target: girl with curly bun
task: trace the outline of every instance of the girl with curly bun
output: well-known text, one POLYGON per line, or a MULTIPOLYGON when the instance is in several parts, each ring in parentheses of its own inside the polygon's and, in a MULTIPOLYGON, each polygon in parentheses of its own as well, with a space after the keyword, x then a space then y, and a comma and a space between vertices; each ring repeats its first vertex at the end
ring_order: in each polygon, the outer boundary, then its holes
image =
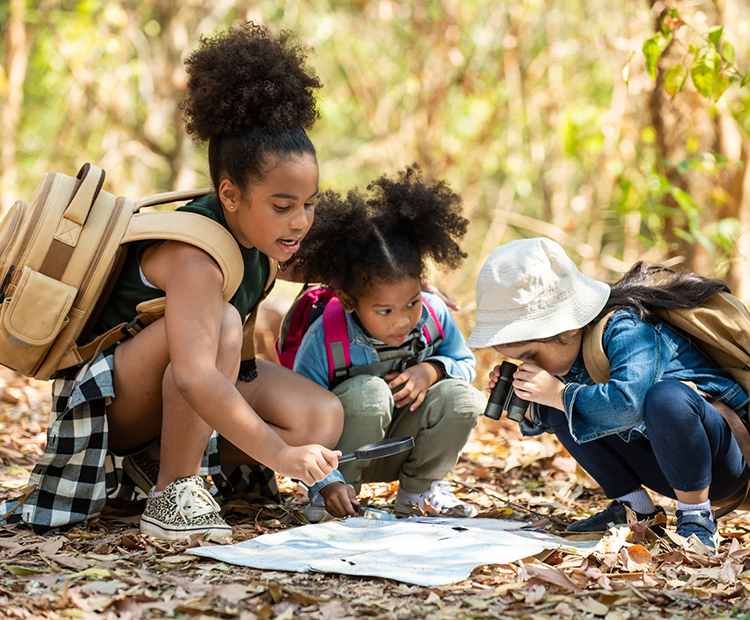
POLYGON ((337 452, 332 450, 342 429, 343 413, 338 400, 313 382, 275 364, 252 360, 242 362, 243 324, 266 293, 265 284, 273 279, 277 264, 294 256, 313 221, 319 174, 315 150, 306 132, 318 118, 314 91, 322 85, 306 63, 306 50, 286 31, 278 35, 249 22, 202 40, 186 61, 188 98, 183 106, 188 133, 198 142, 208 142, 208 165, 215 192, 181 207, 222 224, 234 237, 244 258, 244 277, 237 293, 227 304, 222 297, 222 272, 209 254, 192 245, 173 241, 141 242, 130 247, 126 264, 100 319, 99 333, 135 316, 138 303, 166 295, 166 315, 104 353, 89 366, 76 367, 55 382, 54 416, 87 420, 73 449, 51 448, 35 474, 39 487, 23 511, 26 520, 42 530, 94 517, 105 502, 104 460, 108 450, 125 457, 123 468, 148 495, 140 526, 142 533, 172 540, 194 532, 223 536, 232 534, 199 474, 217 476, 220 464, 260 464, 311 485, 324 479, 337 466, 337 452))
POLYGON ((320 520, 327 512, 337 517, 356 514, 356 491, 363 482, 399 480, 396 508, 399 513, 426 506, 458 516, 474 516, 477 509, 456 498, 443 478, 453 468, 487 401, 470 383, 475 378, 475 359, 444 302, 436 295, 421 292, 420 283, 427 259, 452 270, 466 257, 457 243, 465 234, 468 222, 461 214, 461 199, 443 182, 427 183, 415 165, 391 178, 384 175, 368 186, 367 193, 351 190, 345 198, 328 191, 317 202, 318 217, 296 258, 296 269, 310 281, 323 281, 335 290, 338 302, 344 310, 351 358, 344 377, 332 377, 326 341, 326 314, 313 323, 303 338, 295 358, 294 369, 339 396, 344 409, 344 428, 336 448, 346 453, 384 438, 412 435, 415 445, 411 451, 379 460, 350 462, 310 488, 311 505, 305 513, 310 521, 320 520))

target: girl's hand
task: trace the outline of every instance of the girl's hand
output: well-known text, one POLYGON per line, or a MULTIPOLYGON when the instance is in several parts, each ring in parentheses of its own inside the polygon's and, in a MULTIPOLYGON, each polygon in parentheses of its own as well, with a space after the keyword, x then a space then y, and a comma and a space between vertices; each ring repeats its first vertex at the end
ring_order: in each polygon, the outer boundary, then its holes
POLYGON ((360 505, 353 487, 342 482, 335 482, 326 486, 320 490, 320 495, 324 498, 326 511, 330 514, 336 517, 357 516, 356 506, 360 505))
POLYGON ((562 395, 564 384, 555 377, 540 367, 530 362, 523 362, 514 375, 513 387, 517 395, 523 399, 552 407, 560 410, 564 409, 562 395))
POLYGON ((302 481, 306 485, 310 486, 322 480, 338 466, 338 457, 342 454, 339 450, 332 451, 320 445, 312 444, 300 446, 287 446, 278 457, 279 465, 269 463, 269 467, 281 475, 302 481))
POLYGON ((397 407, 403 407, 411 403, 410 411, 413 411, 421 405, 428 389, 439 379, 443 376, 442 367, 439 371, 437 365, 429 362, 423 362, 398 373, 394 372, 385 375, 385 380, 389 381, 388 386, 392 389, 402 386, 404 387, 393 395, 397 407))
POLYGON ((500 375, 500 370, 501 366, 497 365, 490 371, 489 376, 489 380, 487 388, 485 390, 486 392, 490 393, 495 386, 500 375))

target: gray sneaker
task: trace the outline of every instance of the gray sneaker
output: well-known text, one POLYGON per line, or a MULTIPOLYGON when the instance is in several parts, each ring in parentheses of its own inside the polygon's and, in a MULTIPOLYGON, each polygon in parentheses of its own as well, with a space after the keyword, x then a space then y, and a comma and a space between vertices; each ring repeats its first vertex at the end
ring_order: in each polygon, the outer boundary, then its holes
POLYGON ((220 507, 206 489, 201 478, 197 475, 178 479, 171 483, 156 497, 149 493, 144 512, 141 518, 140 528, 141 534, 168 540, 176 540, 192 534, 209 534, 213 537, 224 537, 232 535, 232 529, 219 515, 220 507))

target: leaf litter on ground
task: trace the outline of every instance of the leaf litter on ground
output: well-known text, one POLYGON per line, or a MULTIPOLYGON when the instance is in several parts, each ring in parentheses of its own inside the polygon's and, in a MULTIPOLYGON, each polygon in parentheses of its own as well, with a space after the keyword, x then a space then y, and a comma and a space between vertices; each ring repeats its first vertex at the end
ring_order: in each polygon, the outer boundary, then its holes
MULTIPOLYGON (((450 476, 458 495, 476 505, 482 518, 521 520, 557 535, 602 540, 584 557, 564 548, 505 565, 479 566, 467 580, 441 587, 413 586, 384 579, 327 574, 258 570, 226 564, 184 552, 193 547, 236 542, 306 524, 301 512, 307 503, 305 489, 287 479, 278 479, 283 501, 276 505, 257 495, 241 494, 224 503, 221 511, 233 528, 233 535, 218 543, 196 536, 176 542, 160 541, 140 535, 138 505, 112 507, 86 525, 40 537, 23 524, 0 526, 0 617, 25 620, 74 618, 135 620, 168 617, 262 619, 283 620, 301 618, 328 620, 364 617, 373 619, 538 618, 668 619, 730 617, 750 619, 750 517, 739 511, 719 522, 724 541, 717 556, 707 556, 698 541, 683 539, 670 530, 662 540, 640 524, 613 529, 607 536, 565 534, 564 527, 573 520, 601 510, 606 504, 600 489, 551 436, 522 438, 515 424, 504 419, 498 422, 481 421, 450 476)), ((49 386, 0 368, 0 501, 18 497, 45 445, 46 420, 49 414, 49 386)), ((362 504, 386 508, 393 505, 397 484, 380 483, 363 486, 362 504)), ((673 502, 655 495, 655 499, 673 515, 673 502)))

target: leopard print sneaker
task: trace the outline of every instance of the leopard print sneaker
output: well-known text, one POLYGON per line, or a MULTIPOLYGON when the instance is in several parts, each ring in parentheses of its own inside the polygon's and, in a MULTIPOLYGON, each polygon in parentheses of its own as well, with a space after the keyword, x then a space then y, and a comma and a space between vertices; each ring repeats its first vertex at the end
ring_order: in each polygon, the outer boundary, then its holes
POLYGON ((159 461, 155 461, 148 456, 145 451, 123 457, 122 465, 123 469, 139 489, 144 493, 148 495, 157 482, 160 465, 159 461))
POLYGON ((156 497, 150 492, 144 512, 141 518, 140 529, 142 534, 162 539, 175 540, 195 533, 208 534, 213 537, 224 537, 232 535, 232 529, 219 515, 220 507, 206 489, 201 478, 197 475, 178 479, 171 483, 156 497))

